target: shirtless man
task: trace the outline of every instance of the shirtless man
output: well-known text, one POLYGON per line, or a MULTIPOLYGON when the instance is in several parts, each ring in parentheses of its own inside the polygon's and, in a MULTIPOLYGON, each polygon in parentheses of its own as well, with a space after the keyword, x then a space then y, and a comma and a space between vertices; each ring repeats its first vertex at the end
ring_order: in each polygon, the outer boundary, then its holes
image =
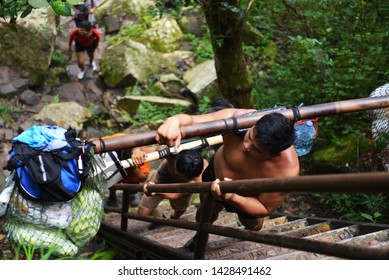
MULTIPOLYGON (((204 170, 208 165, 207 161, 203 159, 199 151, 191 150, 183 150, 175 156, 170 156, 163 160, 157 170, 156 174, 151 183, 163 184, 166 183, 180 183, 201 182, 201 176, 204 170)), ((147 195, 142 197, 138 210, 138 214, 147 216, 151 216, 153 212, 161 201, 164 199, 169 199, 170 205, 174 211, 170 218, 175 219, 179 219, 185 212, 190 203, 192 197, 192 193, 152 193, 148 192, 146 183, 144 191, 147 195)), ((146 158, 146 150, 148 153, 155 151, 151 147, 135 148, 131 158, 136 165, 141 165, 146 158)), ((151 224, 149 228, 152 229, 157 225, 151 224)))
MULTIPOLYGON (((228 132, 223 135, 223 144, 217 151, 213 159, 209 161, 209 166, 204 172, 202 181, 212 181, 211 192, 216 200, 213 211, 212 222, 216 220, 220 211, 224 208, 228 211, 236 212, 245 228, 251 230, 260 230, 263 224, 264 218, 277 209, 282 203, 287 193, 263 193, 253 197, 245 196, 234 193, 222 193, 219 184, 220 180, 232 180, 299 176, 299 161, 296 153, 292 145, 295 137, 293 123, 280 113, 272 113, 261 117, 254 126, 242 133, 228 132)), ((193 115, 181 114, 170 117, 158 128, 156 140, 160 143, 178 147, 181 139, 180 126, 240 116, 255 110, 230 108, 202 115, 193 115)), ((198 221, 201 208, 199 208, 196 215, 198 221)))

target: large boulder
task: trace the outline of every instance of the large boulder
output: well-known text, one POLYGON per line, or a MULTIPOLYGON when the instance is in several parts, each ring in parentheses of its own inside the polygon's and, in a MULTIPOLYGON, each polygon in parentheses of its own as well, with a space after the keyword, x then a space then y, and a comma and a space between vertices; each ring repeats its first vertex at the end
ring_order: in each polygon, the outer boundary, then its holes
POLYGON ((184 73, 183 78, 187 84, 187 87, 196 97, 199 101, 203 96, 207 96, 211 99, 216 98, 214 97, 220 96, 219 90, 217 82, 217 77, 214 60, 208 60, 196 66, 189 70, 184 73))
POLYGON ((207 30, 207 26, 205 17, 203 9, 202 9, 198 7, 185 7, 182 11, 181 16, 178 21, 178 23, 181 29, 184 33, 189 33, 194 34, 194 35, 199 37, 204 35, 205 34, 207 30))
POLYGON ((159 107, 167 107, 180 106, 188 108, 194 105, 190 102, 182 99, 167 98, 155 96, 126 96, 119 99, 118 102, 117 107, 131 115, 135 115, 136 114, 141 101, 149 102, 159 107))
POLYGON ((27 17, 18 19, 16 25, 17 33, 5 24, 0 24, 0 60, 6 64, 20 70, 24 76, 28 78, 30 86, 37 86, 42 84, 45 77, 48 72, 54 47, 55 40, 57 35, 57 24, 56 17, 51 8, 45 9, 35 9, 27 17))
POLYGON ((98 5, 98 6, 94 12, 95 18, 103 22, 105 17, 114 15, 117 16, 125 14, 133 20, 138 22, 146 13, 148 9, 155 6, 154 1, 152 0, 106 0, 98 5))
POLYGON ((177 49, 182 38, 183 38, 183 34, 175 19, 171 15, 165 14, 161 19, 152 21, 151 27, 143 32, 139 40, 142 43, 148 47, 159 52, 163 52, 165 53, 173 51, 177 49))
POLYGON ((123 40, 116 44, 107 47, 102 56, 100 62, 100 74, 103 78, 106 85, 111 88, 132 86, 136 84, 137 82, 142 83, 146 82, 148 78, 164 71, 171 72, 178 72, 177 65, 181 58, 188 55, 188 52, 184 52, 180 51, 175 53, 164 54, 153 50, 138 42, 129 39, 123 40))
POLYGON ((34 121, 46 121, 50 120, 57 125, 66 129, 70 126, 74 127, 78 131, 82 129, 84 124, 92 115, 90 111, 86 108, 82 106, 75 102, 60 102, 62 103, 52 104, 46 105, 38 114, 34 116, 34 121))

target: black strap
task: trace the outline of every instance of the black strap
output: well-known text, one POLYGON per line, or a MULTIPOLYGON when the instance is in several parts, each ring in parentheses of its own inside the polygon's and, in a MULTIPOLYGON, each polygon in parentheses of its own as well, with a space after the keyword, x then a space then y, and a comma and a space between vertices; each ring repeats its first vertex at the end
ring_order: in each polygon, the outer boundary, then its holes
POLYGON ((13 144, 12 149, 10 152, 10 154, 13 150, 14 154, 8 161, 7 164, 7 170, 11 171, 16 169, 18 167, 24 165, 27 160, 40 153, 42 152, 40 151, 30 147, 26 144, 20 142, 16 142, 14 143, 13 144))
POLYGON ((171 154, 170 149, 171 148, 164 148, 166 149, 160 150, 157 151, 159 156, 159 158, 164 158, 170 155, 171 154))
POLYGON ((202 140, 201 147, 204 148, 209 146, 209 143, 207 139, 205 138, 203 139, 202 140))
POLYGON ((225 125, 225 131, 228 131, 228 125, 226 120, 224 119, 222 119, 225 125))
POLYGON ((237 118, 236 117, 232 117, 233 125, 233 126, 232 130, 234 131, 238 130, 238 125, 237 118))
POLYGON ((119 172, 123 176, 121 177, 126 177, 127 174, 126 173, 123 167, 118 159, 112 152, 108 152, 109 157, 110 156, 114 163, 117 168, 111 175, 108 179, 107 177, 108 181, 110 179, 119 172))
POLYGON ((291 108, 291 109, 293 113, 294 119, 293 121, 296 122, 300 120, 301 118, 299 110, 297 107, 295 107, 291 108))
POLYGON ((106 151, 106 146, 104 140, 100 137, 99 139, 101 147, 101 153, 105 153, 106 151))

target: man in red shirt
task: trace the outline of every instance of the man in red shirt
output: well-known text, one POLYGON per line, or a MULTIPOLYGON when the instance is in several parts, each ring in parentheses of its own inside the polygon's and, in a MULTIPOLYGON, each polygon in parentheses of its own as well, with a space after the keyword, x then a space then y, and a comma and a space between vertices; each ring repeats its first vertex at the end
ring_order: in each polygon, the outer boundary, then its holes
POLYGON ((94 53, 99 44, 100 40, 100 34, 96 28, 92 28, 92 24, 87 21, 82 21, 79 27, 74 28, 69 37, 68 45, 69 61, 71 60, 72 54, 72 46, 73 40, 75 43, 75 47, 78 66, 80 68, 80 72, 78 74, 78 79, 83 79, 85 72, 85 66, 84 62, 85 58, 85 51, 87 52, 89 59, 90 66, 91 66, 94 72, 97 68, 97 67, 94 61, 94 53))

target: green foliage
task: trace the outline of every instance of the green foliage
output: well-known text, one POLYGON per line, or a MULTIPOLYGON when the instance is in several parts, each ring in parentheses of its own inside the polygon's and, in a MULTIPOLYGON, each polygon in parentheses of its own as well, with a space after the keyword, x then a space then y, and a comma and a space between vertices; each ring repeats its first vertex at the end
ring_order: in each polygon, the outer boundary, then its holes
POLYGON ((58 104, 59 102, 59 96, 57 95, 55 95, 52 100, 51 103, 52 104, 58 104))
POLYGON ((6 121, 12 123, 13 121, 12 114, 16 111, 10 107, 7 103, 3 103, 1 104, 0 105, 0 118, 1 118, 6 121))
POLYGON ((127 96, 131 95, 135 96, 139 96, 142 95, 142 91, 141 86, 140 88, 138 81, 134 86, 130 86, 125 89, 125 95, 127 96))
POLYGON ((186 0, 155 0, 155 5, 157 9, 157 15, 161 18, 163 14, 167 13, 172 15, 173 17, 178 18, 180 14, 182 9, 186 4, 186 0))
MULTIPOLYGON (((250 23, 258 29, 264 37, 254 45, 246 45, 244 49, 254 82, 253 96, 258 109, 277 105, 295 106, 301 103, 308 105, 351 99, 368 97, 372 90, 388 82, 389 44, 387 39, 389 27, 388 15, 389 1, 351 1, 347 6, 341 1, 326 0, 315 2, 303 0, 300 1, 255 1, 249 14, 250 23)), ((336 142, 341 134, 354 133, 358 134, 369 133, 369 120, 366 114, 341 115, 321 119, 319 124, 320 130, 318 141, 331 139, 336 142)))
POLYGON ((210 108, 211 99, 207 96, 204 96, 199 100, 198 109, 199 114, 203 114, 207 112, 210 108))
POLYGON ((145 31, 149 28, 150 28, 152 21, 154 17, 153 14, 154 14, 153 10, 148 10, 148 12, 142 16, 139 23, 134 23, 123 26, 121 28, 118 35, 111 37, 107 37, 105 38, 109 45, 114 45, 120 42, 124 39, 130 39, 136 41, 142 42, 145 31))
POLYGON ((24 244, 23 243, 22 248, 27 260, 32 260, 34 255, 34 253, 36 249, 32 244, 27 244, 29 245, 24 244))
POLYGON ((67 57, 63 54, 59 52, 55 51, 53 54, 51 64, 57 66, 66 66, 68 61, 67 62, 67 57))
POLYGON ((137 117, 134 119, 130 118, 130 121, 136 124, 140 124, 144 123, 151 124, 159 123, 169 117, 181 113, 185 113, 185 107, 177 105, 173 106, 167 106, 165 107, 157 106, 149 102, 141 101, 137 113, 138 111, 137 117))
POLYGON ((201 37, 197 37, 192 34, 185 34, 184 36, 184 40, 189 42, 191 47, 191 52, 192 50, 195 54, 195 60, 194 58, 195 63, 199 64, 207 60, 213 59, 214 57, 212 45, 210 39, 210 35, 208 31, 205 36, 201 37))
POLYGON ((34 245, 30 244, 18 244, 14 249, 14 256, 15 260, 19 260, 23 255, 26 260, 33 260, 37 259, 42 260, 48 260, 52 259, 61 260, 75 259, 80 260, 111 260, 115 258, 118 254, 117 250, 107 245, 106 242, 101 242, 103 243, 98 244, 98 247, 94 253, 90 256, 86 258, 81 256, 75 257, 57 257, 54 253, 58 250, 54 248, 50 248, 46 250, 43 248, 38 249, 34 245))
POLYGON ((345 220, 360 221, 367 221, 376 223, 386 219, 381 213, 388 213, 389 207, 386 202, 387 202, 388 198, 387 194, 379 193, 375 194, 357 193, 352 194, 348 193, 326 193, 324 194, 314 194, 319 200, 320 203, 323 203, 328 205, 333 213, 338 216, 345 220))
POLYGON ((148 120, 152 122, 155 121, 164 120, 168 117, 178 114, 183 113, 185 113, 185 108, 176 105, 172 107, 171 106, 161 107, 154 105, 151 103, 142 101, 139 108, 138 113, 139 111, 139 120, 143 122, 147 122, 148 120))
POLYGON ((112 248, 108 248, 103 250, 95 252, 92 256, 87 259, 90 260, 110 260, 114 259, 118 254, 118 252, 116 249, 112 248))
POLYGON ((130 38, 135 38, 141 35, 146 29, 146 27, 140 24, 132 24, 130 25, 124 26, 124 27, 120 29, 120 36, 130 38))
POLYGON ((0 18, 2 18, 11 24, 14 24, 19 16, 23 18, 27 16, 31 13, 33 9, 46 8, 50 5, 56 14, 62 16, 71 16, 71 11, 72 5, 83 3, 83 0, 5 0, 0 2, 0 18))

